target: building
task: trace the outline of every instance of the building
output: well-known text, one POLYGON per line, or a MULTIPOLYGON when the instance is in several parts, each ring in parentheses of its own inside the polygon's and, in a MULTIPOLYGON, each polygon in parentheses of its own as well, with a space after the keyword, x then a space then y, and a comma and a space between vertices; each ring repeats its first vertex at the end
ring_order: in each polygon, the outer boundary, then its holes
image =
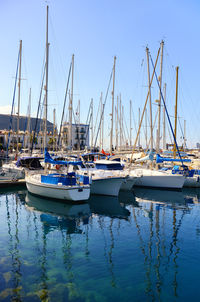
MULTIPOLYGON (((43 119, 30 118, 30 133, 27 131, 28 119, 26 116, 19 116, 19 133, 17 136, 17 123, 18 117, 14 114, 11 119, 10 115, 0 114, 0 148, 7 148, 8 142, 9 139, 9 145, 12 149, 16 149, 17 141, 18 136, 18 144, 20 144, 20 147, 27 148, 31 146, 34 135, 34 130, 37 133, 34 140, 35 142, 34 147, 39 149, 43 147, 43 141, 44 135, 42 131, 43 127, 43 119)), ((47 143, 49 148, 53 148, 53 123, 47 121, 47 143)), ((57 141, 57 134, 55 138, 57 141)))
POLYGON ((72 143, 70 147, 70 143, 69 141, 70 137, 70 127, 69 123, 64 123, 62 127, 61 133, 62 139, 62 145, 65 150, 68 150, 72 148, 74 150, 84 150, 86 147, 89 148, 89 125, 83 124, 72 124, 72 143))

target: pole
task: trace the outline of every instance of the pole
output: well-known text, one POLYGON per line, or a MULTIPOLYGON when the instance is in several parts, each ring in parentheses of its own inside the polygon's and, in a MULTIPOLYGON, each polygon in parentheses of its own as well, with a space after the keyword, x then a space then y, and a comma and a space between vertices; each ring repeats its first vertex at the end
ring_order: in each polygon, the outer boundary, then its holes
POLYGON ((56 146, 55 137, 55 127, 56 129, 55 122, 56 110, 54 107, 53 112, 53 151, 55 151, 55 144, 56 146))
POLYGON ((31 89, 30 87, 29 95, 29 99, 28 114, 28 123, 27 127, 28 137, 28 145, 27 143, 28 147, 28 152, 30 152, 31 144, 31 139, 30 141, 31 137, 31 132, 30 134, 31 130, 30 120, 31 114, 31 89))
MULTIPOLYGON (((139 134, 138 141, 138 146, 140 152, 140 132, 139 134)), ((139 113, 138 122, 138 126, 139 128, 140 120, 140 109, 139 107, 139 113)))
POLYGON ((21 88, 21 70, 22 54, 22 40, 20 40, 20 55, 19 68, 19 72, 18 89, 18 104, 17 121, 17 142, 16 155, 18 155, 19 150, 18 146, 19 140, 19 128, 20 112, 20 104, 21 88))
POLYGON ((148 83, 149 91, 148 89, 149 95, 149 106, 150 122, 150 134, 151 132, 150 137, 151 147, 150 147, 152 152, 153 148, 153 129, 152 114, 152 110, 151 93, 151 86, 150 75, 149 58, 149 51, 148 47, 146 47, 147 61, 147 65, 148 79, 148 83))
POLYGON ((114 58, 113 73, 113 82, 112 97, 112 106, 111 121, 111 126, 110 141, 110 155, 112 154, 113 142, 113 123, 114 107, 114 96, 115 80, 115 69, 116 59, 116 55, 114 58))
POLYGON ((121 93, 120 95, 120 100, 119 104, 120 108, 120 119, 119 123, 120 129, 120 152, 122 148, 122 112, 121 97, 121 93))
MULTIPOLYGON (((166 118, 165 112, 165 108, 163 105, 163 150, 166 150, 166 122, 165 118, 166 118)), ((164 85, 164 99, 166 105, 166 82, 164 85)))
POLYGON ((176 145, 175 141, 177 136, 177 110, 178 94, 178 74, 179 68, 177 65, 176 70, 176 90, 175 105, 175 123, 174 134, 175 138, 174 143, 174 158, 176 158, 176 145))
POLYGON ((100 131, 99 146, 100 150, 102 150, 102 144, 101 146, 102 138, 102 118, 101 120, 102 114, 102 107, 103 109, 102 104, 102 94, 101 92, 100 99, 100 113, 101 111, 100 116, 100 120, 101 118, 100 123, 100 131))
POLYGON ((130 99, 130 148, 132 144, 132 102, 130 99))
MULTIPOLYGON (((158 109, 159 107, 158 116, 158 121, 157 138, 157 143, 156 150, 158 154, 160 150, 160 130, 161 114, 161 92, 159 89, 159 96, 158 109)), ((161 44, 161 52, 160 65, 160 69, 159 84, 161 88, 162 86, 162 74, 163 58, 163 52, 164 42, 162 39, 161 44)))
POLYGON ((116 114, 116 150, 120 149, 119 148, 118 134, 119 130, 118 132, 119 117, 118 111, 119 107, 119 98, 117 95, 117 99, 116 114))
POLYGON ((49 7, 47 5, 47 11, 46 28, 46 76, 45 91, 45 95, 44 112, 44 151, 46 147, 47 149, 47 115, 48 95, 48 72, 49 54, 49 50, 48 33, 48 11, 49 7))
POLYGON ((72 56, 72 70, 71 87, 71 93, 69 105, 69 149, 72 150, 72 119, 73 103, 73 85, 74 69, 74 53, 72 56))
POLYGON ((184 151, 186 151, 186 120, 184 120, 184 151))
POLYGON ((93 141, 94 133, 93 132, 94 128, 93 130, 93 97, 91 100, 91 148, 93 148, 93 144, 94 146, 93 141))

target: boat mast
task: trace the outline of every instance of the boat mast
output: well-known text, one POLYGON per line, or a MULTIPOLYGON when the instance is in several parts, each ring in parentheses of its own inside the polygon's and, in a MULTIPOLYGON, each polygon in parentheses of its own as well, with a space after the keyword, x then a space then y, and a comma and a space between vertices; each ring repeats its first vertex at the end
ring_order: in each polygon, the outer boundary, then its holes
POLYGON ((22 40, 20 40, 20 56, 19 67, 19 71, 18 88, 18 104, 17 121, 17 140, 16 155, 18 155, 19 147, 18 149, 19 137, 19 127, 20 111, 20 104, 21 88, 21 69, 22 53, 22 40))
POLYGON ((150 130, 151 134, 150 134, 151 152, 153 149, 153 131, 152 114, 152 110, 151 93, 151 84, 150 75, 149 58, 149 49, 150 48, 146 47, 147 63, 148 80, 148 84, 149 90, 148 89, 149 95, 149 105, 150 121, 150 130))
POLYGON ((112 97, 112 106, 111 121, 111 126, 110 141, 110 155, 112 154, 113 140, 113 123, 114 107, 114 96, 115 80, 115 68, 116 60, 116 56, 114 56, 113 74, 113 82, 112 97))
POLYGON ((80 98, 78 101, 78 139, 79 137, 78 142, 78 148, 80 152, 80 98))
POLYGON ((46 28, 46 77, 45 90, 45 94, 44 111, 44 151, 46 147, 47 149, 47 115, 48 97, 48 72, 49 54, 49 50, 48 33, 48 11, 49 7, 47 5, 47 11, 46 28))
MULTIPOLYGON (((176 141, 177 133, 177 109, 178 93, 178 74, 179 68, 177 65, 176 70, 176 91, 175 106, 175 124, 174 133, 175 139, 176 141)), ((176 144, 174 140, 174 158, 176 158, 176 144)))
POLYGON ((69 149, 72 150, 72 118, 73 102, 73 85, 74 69, 74 53, 72 56, 72 70, 71 87, 71 93, 69 105, 69 149))
POLYGON ((132 144, 132 102, 130 99, 130 148, 132 144))
POLYGON ((31 143, 31 124, 30 120, 31 112, 31 87, 30 89, 29 95, 29 99, 28 114, 28 123, 27 127, 28 135, 28 150, 30 153, 31 143))
POLYGON ((102 150, 104 147, 104 109, 105 105, 103 102, 102 110, 103 114, 102 115, 102 119, 101 124, 102 122, 102 141, 101 146, 102 144, 102 150))
POLYGON ((120 149, 119 148, 118 137, 119 130, 118 132, 119 117, 118 108, 119 110, 119 98, 117 95, 117 99, 116 114, 116 150, 120 149))
MULTIPOLYGON (((165 116, 166 112, 165 114, 165 108, 163 105, 163 150, 166 150, 166 124, 165 120, 166 114, 165 116)), ((164 85, 164 101, 166 105, 166 82, 164 85)))
MULTIPOLYGON (((160 129, 161 113, 161 90, 159 90, 159 94, 158 111, 158 121, 157 138, 157 143, 156 150, 158 154, 160 150, 160 129)), ((162 87, 162 75, 163 59, 163 54, 164 42, 162 39, 161 44, 161 49, 160 66, 160 71, 159 82, 159 86, 162 87)))
MULTIPOLYGON (((138 108, 138 112, 139 110, 138 115, 138 128, 140 124, 140 108, 138 108)), ((140 152, 140 133, 139 131, 138 144, 138 148, 140 152)))
POLYGON ((90 126, 91 132, 91 149, 92 149, 94 145, 93 142, 94 133, 93 120, 93 97, 91 100, 91 128, 90 126))
POLYGON ((120 152, 122 149, 122 111, 121 96, 121 92, 120 94, 120 100, 119 104, 120 108, 120 119, 119 123, 120 127, 120 152))
POLYGON ((184 151, 186 151, 186 120, 184 120, 184 151))
POLYGON ((53 112, 53 151, 55 151, 56 141, 56 124, 55 126, 56 122, 56 110, 54 107, 53 112))

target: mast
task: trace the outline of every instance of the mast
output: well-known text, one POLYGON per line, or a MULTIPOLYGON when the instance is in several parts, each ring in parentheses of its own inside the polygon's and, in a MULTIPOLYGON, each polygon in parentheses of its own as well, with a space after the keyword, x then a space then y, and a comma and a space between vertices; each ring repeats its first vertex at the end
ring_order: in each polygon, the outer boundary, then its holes
POLYGON ((119 99, 117 95, 117 99, 116 114, 116 150, 120 149, 119 148, 119 147, 118 144, 119 146, 118 139, 118 130, 119 116, 118 112, 119 104, 119 99))
POLYGON ((91 128, 90 126, 91 132, 91 147, 92 149, 94 145, 93 142, 94 133, 93 120, 93 97, 91 100, 91 128))
POLYGON ((112 106, 111 121, 111 126, 110 141, 110 155, 112 154, 113 140, 113 123, 114 107, 114 96, 115 80, 115 68, 116 60, 116 56, 114 56, 113 74, 113 82, 112 97, 112 106))
POLYGON ((72 118, 73 102, 73 85, 74 69, 74 53, 72 56, 72 70, 71 87, 71 93, 69 105, 69 149, 72 150, 72 118))
POLYGON ((120 110, 120 119, 119 123, 120 127, 120 152, 122 148, 122 112, 121 97, 121 92, 120 94, 120 100, 119 104, 120 110))
POLYGON ((20 96, 21 90, 21 70, 22 54, 22 40, 20 40, 20 54, 19 69, 19 73, 18 88, 18 105, 17 120, 17 147, 16 152, 18 156, 18 151, 19 151, 18 147, 19 139, 19 127, 20 111, 20 98, 21 94, 20 96))
POLYGON ((147 61, 147 65, 148 79, 149 95, 149 105, 150 121, 150 133, 152 134, 150 134, 151 152, 153 149, 153 132, 152 115, 152 110, 151 93, 151 84, 150 75, 149 58, 149 49, 150 48, 146 47, 147 61))
POLYGON ((30 134, 31 130, 30 120, 31 112, 31 87, 30 90, 29 95, 29 99, 28 114, 28 123, 27 127, 28 135, 28 149, 30 153, 31 143, 31 139, 30 141, 31 137, 31 132, 30 134))
POLYGON ((184 120, 184 151, 186 151, 186 120, 184 120))
POLYGON ((78 101, 78 139, 79 137, 78 142, 78 148, 80 151, 80 98, 78 101))
POLYGON ((132 102, 130 99, 130 148, 132 144, 132 102))
POLYGON ((103 110, 102 101, 102 94, 101 92, 100 99, 100 120, 101 118, 100 123, 100 133, 99 146, 101 151, 102 149, 102 144, 101 146, 102 138, 102 118, 101 120, 102 114, 102 108, 103 110))
POLYGON ((101 121, 102 125, 102 141, 101 146, 102 144, 102 150, 104 146, 103 142, 104 144, 104 110, 105 104, 103 104, 102 109, 103 114, 102 115, 102 123, 101 121))
POLYGON ((148 145, 147 140, 147 109, 145 109, 145 136, 146 146, 146 150, 147 148, 147 143, 148 145))
MULTIPOLYGON (((138 147, 140 152, 140 131, 139 133, 138 142, 138 147)), ((139 128, 140 122, 140 107, 139 109, 139 113, 138 126, 139 128)))
MULTIPOLYGON (((163 150, 167 149, 166 148, 166 127, 165 116, 166 118, 165 112, 165 108, 163 105, 163 150)), ((164 85, 164 101, 166 105, 166 82, 164 85)))
MULTIPOLYGON (((177 131, 177 109, 178 93, 178 74, 179 68, 177 65, 176 70, 176 91, 175 106, 175 124, 174 133, 175 139, 176 141, 177 131)), ((174 158, 176 158, 176 144, 174 140, 174 158)))
POLYGON ((55 132, 56 128, 55 121, 56 117, 55 119, 56 114, 56 110, 54 107, 53 112, 53 151, 55 151, 56 141, 56 137, 55 133, 56 135, 56 130, 55 132))
MULTIPOLYGON (((161 113, 161 90, 159 90, 159 94, 158 111, 158 121, 157 138, 157 143, 156 150, 158 154, 160 150, 160 129, 161 113)), ((160 65, 160 69, 159 84, 161 88, 162 86, 162 74, 163 58, 163 52, 164 42, 162 39, 161 44, 161 52, 160 65)))
POLYGON ((45 91, 45 95, 44 112, 44 151, 46 147, 47 149, 47 115, 48 97, 48 72, 49 54, 49 50, 48 33, 48 10, 49 8, 47 4, 47 11, 46 28, 46 76, 45 91))

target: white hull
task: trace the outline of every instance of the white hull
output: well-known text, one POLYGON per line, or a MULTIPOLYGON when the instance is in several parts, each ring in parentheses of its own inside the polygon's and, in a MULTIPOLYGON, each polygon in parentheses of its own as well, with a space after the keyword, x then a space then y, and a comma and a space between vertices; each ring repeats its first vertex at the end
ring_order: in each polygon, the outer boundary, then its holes
POLYGON ((139 186, 156 188, 175 189, 180 189, 183 187, 185 179, 186 178, 181 175, 170 175, 166 173, 157 171, 144 171, 143 174, 141 169, 140 177, 136 181, 135 186, 139 186))
POLYGON ((135 184, 138 178, 139 177, 135 177, 131 176, 129 177, 125 178, 127 179, 122 183, 120 190, 126 191, 130 191, 135 184))
POLYGON ((187 177, 185 178, 184 187, 199 188, 200 188, 200 176, 194 175, 196 176, 191 177, 187 177))
POLYGON ((34 177, 27 177, 26 180, 26 185, 29 192, 33 194, 49 198, 56 199, 74 201, 88 200, 90 195, 90 187, 89 185, 79 186, 63 186, 51 184, 43 183, 34 177))
POLYGON ((19 179, 24 179, 25 177, 25 171, 24 169, 19 167, 19 168, 12 164, 4 164, 2 167, 4 172, 7 173, 12 174, 14 178, 19 179))
POLYGON ((94 179, 92 180, 91 189, 91 194, 105 195, 114 196, 118 196, 120 188, 125 179, 122 177, 107 177, 105 178, 94 179))

